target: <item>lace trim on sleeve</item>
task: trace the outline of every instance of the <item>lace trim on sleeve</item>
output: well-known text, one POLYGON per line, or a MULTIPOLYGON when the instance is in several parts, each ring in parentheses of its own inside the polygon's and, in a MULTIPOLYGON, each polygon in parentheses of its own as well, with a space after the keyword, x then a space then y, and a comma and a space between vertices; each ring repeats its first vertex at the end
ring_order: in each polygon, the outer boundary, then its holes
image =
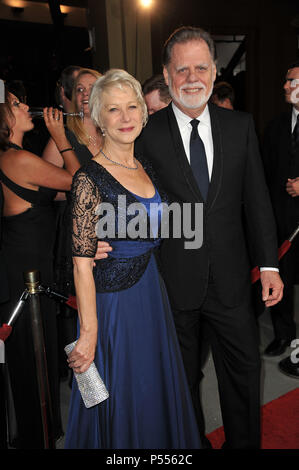
POLYGON ((96 252, 98 239, 96 235, 96 224, 99 218, 95 211, 101 201, 100 193, 98 188, 91 178, 83 171, 78 171, 74 177, 73 180, 71 192, 71 201, 72 233, 72 252, 73 256, 94 258, 96 252))

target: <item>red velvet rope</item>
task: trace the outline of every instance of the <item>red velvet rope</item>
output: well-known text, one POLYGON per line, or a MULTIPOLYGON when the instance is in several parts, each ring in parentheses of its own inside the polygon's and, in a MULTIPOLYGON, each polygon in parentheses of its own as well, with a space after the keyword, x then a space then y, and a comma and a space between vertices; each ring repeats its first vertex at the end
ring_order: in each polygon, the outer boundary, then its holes
POLYGON ((11 333, 12 329, 12 327, 6 324, 3 324, 1 328, 0 326, 0 340, 4 341, 8 338, 11 333))

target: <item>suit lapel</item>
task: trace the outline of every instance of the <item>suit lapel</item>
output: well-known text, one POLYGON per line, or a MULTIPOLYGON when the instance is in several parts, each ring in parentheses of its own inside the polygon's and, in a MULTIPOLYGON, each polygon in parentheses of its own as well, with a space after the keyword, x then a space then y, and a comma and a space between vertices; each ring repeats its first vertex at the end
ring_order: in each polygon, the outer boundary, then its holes
POLYGON ((280 167, 279 171, 285 181, 290 176, 289 172, 290 168, 290 163, 292 158, 291 147, 291 126, 292 112, 288 113, 284 114, 281 121, 281 125, 279 131, 280 135, 279 142, 278 147, 279 145, 278 151, 279 155, 283 155, 285 157, 278 159, 277 163, 280 167))
POLYGON ((216 199, 218 194, 221 187, 221 183, 223 171, 223 153, 222 136, 218 113, 217 112, 217 107, 209 104, 209 108, 211 124, 213 143, 213 166, 212 173, 208 195, 207 204, 208 209, 212 207, 216 199))
POLYGON ((291 131, 292 127, 291 128, 292 120, 292 111, 290 111, 287 115, 285 120, 284 122, 284 126, 282 130, 282 131, 284 134, 284 141, 287 142, 287 150, 290 155, 292 154, 291 149, 292 133, 291 131))

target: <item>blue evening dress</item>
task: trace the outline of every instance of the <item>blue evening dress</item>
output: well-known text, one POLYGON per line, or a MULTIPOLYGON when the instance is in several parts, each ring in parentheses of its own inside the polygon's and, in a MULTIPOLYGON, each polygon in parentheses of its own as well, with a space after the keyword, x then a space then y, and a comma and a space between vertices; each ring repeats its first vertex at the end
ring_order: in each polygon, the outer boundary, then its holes
MULTIPOLYGON (((199 435, 174 324, 165 286, 157 267, 154 251, 161 241, 153 236, 143 240, 108 240, 113 249, 108 258, 97 262, 94 273, 97 294, 98 342, 94 362, 109 392, 109 398, 98 405, 87 409, 84 405, 75 380, 73 382, 65 444, 66 449, 197 449, 201 447, 199 435)), ((143 204, 149 216, 154 218, 151 230, 157 221, 157 213, 149 210, 151 203, 160 204, 161 198, 157 188, 153 198, 142 198, 129 192, 114 179, 111 174, 94 160, 77 172, 73 182, 73 212, 76 228, 73 232, 73 244, 74 256, 94 256, 98 238, 91 235, 93 247, 90 252, 82 242, 80 228, 76 225, 82 218, 85 234, 90 229, 95 232, 94 225, 97 219, 93 218, 90 228, 86 220, 87 214, 94 211, 95 203, 86 195, 93 192, 93 199, 104 201, 115 201, 115 194, 125 194, 130 202, 143 204)), ((143 167, 153 179, 150 169, 143 161, 143 167)), ((118 223, 121 214, 117 213, 118 223)))

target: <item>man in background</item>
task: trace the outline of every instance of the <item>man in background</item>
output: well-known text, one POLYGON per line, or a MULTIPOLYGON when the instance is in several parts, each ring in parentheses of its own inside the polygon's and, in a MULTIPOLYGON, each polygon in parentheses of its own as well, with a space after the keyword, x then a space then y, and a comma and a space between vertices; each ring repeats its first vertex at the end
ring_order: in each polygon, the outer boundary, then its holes
MULTIPOLYGON (((278 240, 280 244, 292 234, 299 224, 299 85, 299 61, 290 66, 287 72, 284 87, 285 100, 290 106, 288 112, 282 113, 268 124, 264 134, 263 149, 263 157, 267 182, 269 188, 277 226, 278 240)), ((274 339, 265 350, 265 356, 281 356, 296 337, 296 326, 294 318, 294 287, 299 281, 299 237, 293 240, 290 250, 283 257, 280 262, 280 271, 284 284, 284 296, 281 302, 271 308, 271 314, 274 331, 274 339)), ((299 378, 299 365, 292 362, 289 356, 279 363, 280 370, 288 375, 299 378)))
POLYGON ((165 82, 163 75, 154 75, 146 81, 143 85, 143 91, 144 97, 148 110, 149 115, 153 114, 161 109, 165 107, 170 103, 171 99, 169 92, 168 87, 165 82))
POLYGON ((211 98, 211 102, 219 106, 224 108, 233 110, 234 108, 235 95, 232 86, 228 83, 223 81, 215 84, 213 90, 211 98))
POLYGON ((71 65, 65 68, 64 68, 57 82, 57 88, 56 86, 55 96, 57 104, 60 107, 66 112, 72 112, 72 107, 71 105, 73 86, 76 78, 81 68, 80 66, 71 65))

